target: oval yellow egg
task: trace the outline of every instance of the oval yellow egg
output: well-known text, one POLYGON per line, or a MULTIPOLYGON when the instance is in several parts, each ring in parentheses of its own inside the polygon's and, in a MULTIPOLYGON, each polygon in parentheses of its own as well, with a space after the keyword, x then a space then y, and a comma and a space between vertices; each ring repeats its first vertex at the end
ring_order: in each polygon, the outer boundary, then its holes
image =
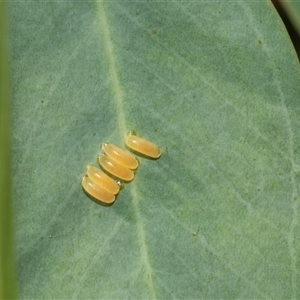
POLYGON ((158 146, 134 134, 132 133, 134 132, 129 132, 129 133, 125 138, 125 143, 127 147, 128 147, 134 151, 151 158, 158 159, 161 155, 161 151, 158 146))
POLYGON ((115 195, 109 192, 100 186, 96 184, 92 179, 87 176, 84 176, 82 179, 82 186, 86 193, 93 197, 95 199, 99 201, 104 203, 109 204, 113 203, 115 200, 115 195))
POLYGON ((98 158, 99 163, 104 170, 116 177, 124 181, 130 181, 134 178, 134 174, 133 171, 128 168, 125 167, 116 161, 106 155, 103 155, 98 158))
POLYGON ((91 165, 88 165, 86 169, 86 173, 88 177, 98 185, 100 186, 109 192, 113 194, 118 194, 120 189, 120 185, 119 185, 110 177, 102 171, 99 169, 91 165))
POLYGON ((117 162, 126 167, 133 170, 137 169, 137 168, 139 164, 138 160, 135 157, 121 149, 116 146, 112 144, 107 143, 103 143, 102 145, 102 149, 106 155, 110 157, 117 162))

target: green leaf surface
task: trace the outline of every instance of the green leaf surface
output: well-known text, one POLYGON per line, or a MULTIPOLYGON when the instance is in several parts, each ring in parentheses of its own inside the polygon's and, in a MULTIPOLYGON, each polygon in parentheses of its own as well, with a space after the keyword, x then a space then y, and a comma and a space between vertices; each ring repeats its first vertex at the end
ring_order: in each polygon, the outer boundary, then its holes
POLYGON ((222 298, 273 299, 300 299, 299 264, 300 243, 299 234, 300 106, 299 63, 283 24, 269 1, 208 2, 204 1, 146 1, 62 2, 12 2, 13 97, 13 182, 19 293, 22 299, 218 299, 222 298), (101 143, 107 141, 124 148, 124 135, 131 129, 160 146, 163 152, 162 157, 155 161, 142 158, 133 182, 125 185, 114 205, 106 208, 90 200, 82 190, 80 183, 86 164, 97 165, 96 158, 101 143))
POLYGON ((300 2, 298 1, 292 1, 286 0, 284 1, 280 1, 280 2, 284 8, 290 19, 293 24, 300 35, 300 2))

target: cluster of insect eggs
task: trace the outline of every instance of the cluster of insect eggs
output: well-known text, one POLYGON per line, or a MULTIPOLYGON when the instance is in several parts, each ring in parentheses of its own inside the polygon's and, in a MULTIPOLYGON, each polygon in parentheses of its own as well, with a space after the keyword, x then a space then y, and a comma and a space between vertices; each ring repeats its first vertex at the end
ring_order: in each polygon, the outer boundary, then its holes
MULTIPOLYGON (((100 165, 105 171, 123 182, 129 182, 133 180, 134 176, 134 170, 138 169, 139 163, 137 158, 114 145, 107 143, 102 143, 102 151, 105 153, 97 158, 100 165)), ((116 197, 120 190, 122 183, 113 179, 101 170, 89 164, 86 168, 86 173, 82 180, 82 186, 86 193, 90 195, 93 198, 103 203, 111 204, 115 201, 116 197)), ((161 156, 161 150, 154 144, 138 136, 131 130, 125 138, 125 144, 133 152, 149 158, 156 159, 161 156)))

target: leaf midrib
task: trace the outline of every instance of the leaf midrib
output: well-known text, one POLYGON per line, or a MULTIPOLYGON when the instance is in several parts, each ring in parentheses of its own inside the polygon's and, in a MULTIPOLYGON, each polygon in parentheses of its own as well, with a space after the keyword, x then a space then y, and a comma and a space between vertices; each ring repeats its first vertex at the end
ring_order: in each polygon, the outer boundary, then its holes
MULTIPOLYGON (((100 29, 101 31, 105 55, 107 60, 109 75, 111 82, 110 86, 113 100, 116 108, 118 126, 120 137, 122 141, 126 133, 126 120, 123 107, 124 92, 123 91, 119 80, 116 62, 110 30, 109 23, 107 19, 104 6, 104 2, 96 2, 100 29)), ((151 299, 157 299, 156 293, 153 280, 153 274, 149 256, 148 246, 146 242, 146 236, 143 219, 139 204, 139 198, 137 194, 137 187, 134 181, 130 185, 130 191, 132 198, 132 203, 137 225, 137 237, 139 242, 140 252, 140 258, 145 271, 144 278, 147 285, 149 294, 151 299)))

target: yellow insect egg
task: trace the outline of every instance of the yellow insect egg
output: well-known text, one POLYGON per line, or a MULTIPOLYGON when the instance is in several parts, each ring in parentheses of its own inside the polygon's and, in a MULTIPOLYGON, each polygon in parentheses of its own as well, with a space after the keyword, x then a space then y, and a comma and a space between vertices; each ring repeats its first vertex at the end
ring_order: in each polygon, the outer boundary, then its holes
POLYGON ((145 156, 156 159, 160 157, 161 155, 161 150, 154 144, 138 136, 132 131, 131 130, 125 138, 125 143, 128 148, 145 156))
POLYGON ((109 192, 113 194, 118 194, 120 189, 120 185, 116 182, 110 177, 102 171, 99 169, 91 165, 88 165, 86 169, 86 173, 88 177, 98 185, 100 186, 109 192))
POLYGON ((110 157, 106 155, 103 155, 98 158, 99 163, 102 167, 105 170, 109 173, 118 178, 124 181, 130 181, 134 178, 134 174, 133 171, 128 168, 125 167, 110 157))
POLYGON ((107 143, 103 143, 102 145, 102 149, 106 155, 110 157, 117 162, 126 167, 133 170, 137 169, 137 168, 139 164, 138 160, 135 157, 121 149, 111 144, 107 143))
POLYGON ((88 176, 84 176, 82 179, 82 186, 86 193, 90 195, 92 197, 100 202, 104 203, 109 204, 113 203, 115 200, 115 195, 109 192, 97 184, 90 178, 88 176))

